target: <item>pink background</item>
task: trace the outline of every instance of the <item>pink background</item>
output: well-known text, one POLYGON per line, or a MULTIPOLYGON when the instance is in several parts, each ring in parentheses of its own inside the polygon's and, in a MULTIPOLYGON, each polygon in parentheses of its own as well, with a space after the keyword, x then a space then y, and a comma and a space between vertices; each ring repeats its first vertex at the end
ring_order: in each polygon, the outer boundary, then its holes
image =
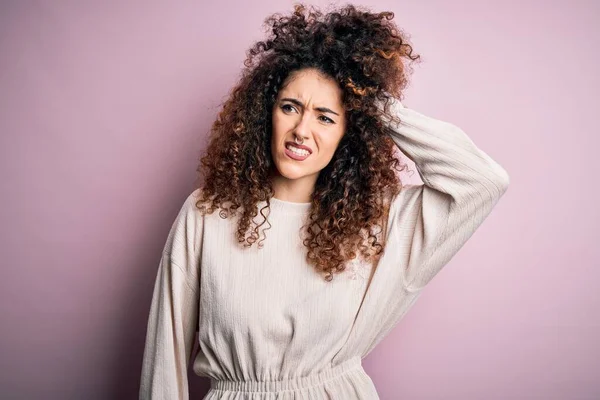
MULTIPOLYGON (((266 0, 251 3, 226 1, 162 4, 147 2, 13 1, 0 4, 0 156, 2 280, 1 287, 0 397, 4 399, 131 399, 137 396, 146 324, 159 256, 172 221, 194 183, 196 165, 210 125, 239 74, 247 47, 264 35, 260 24, 270 12, 290 12, 292 3, 266 0)), ((363 362, 383 399, 600 399, 600 252, 598 243, 599 93, 600 6, 594 1, 389 1, 362 2, 377 11, 394 10, 397 23, 408 31, 423 63, 416 67, 405 105, 462 127, 477 144, 508 170, 511 180, 509 191, 473 237, 428 287, 409 314, 363 362)), ((192 398, 200 399, 207 390, 207 380, 192 375, 192 398)))

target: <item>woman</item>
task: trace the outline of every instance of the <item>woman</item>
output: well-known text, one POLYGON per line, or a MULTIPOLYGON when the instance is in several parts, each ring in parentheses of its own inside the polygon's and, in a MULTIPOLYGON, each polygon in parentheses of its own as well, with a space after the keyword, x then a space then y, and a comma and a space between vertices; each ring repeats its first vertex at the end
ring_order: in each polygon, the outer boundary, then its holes
POLYGON ((398 99, 407 83, 407 63, 420 59, 392 21, 393 13, 372 13, 350 6, 325 15, 298 5, 291 16, 274 15, 268 19, 274 36, 250 49, 245 72, 214 124, 207 152, 200 164, 206 181, 187 198, 170 231, 158 270, 148 325, 140 392, 141 399, 188 399, 187 371, 197 331, 199 348, 192 361, 195 374, 211 378, 211 389, 204 399, 378 399, 378 393, 360 362, 406 313, 423 289, 478 228, 507 189, 509 178, 506 171, 473 143, 460 128, 404 107, 398 99), (402 185, 397 172, 405 168, 393 154, 399 147, 415 164, 425 185, 402 185))

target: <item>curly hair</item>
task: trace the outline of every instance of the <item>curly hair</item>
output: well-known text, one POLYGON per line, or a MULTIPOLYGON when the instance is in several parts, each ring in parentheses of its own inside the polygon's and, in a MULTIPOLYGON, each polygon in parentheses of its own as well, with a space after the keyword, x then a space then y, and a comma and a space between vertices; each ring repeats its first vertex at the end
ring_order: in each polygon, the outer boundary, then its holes
MULTIPOLYGON (((384 249, 382 228, 389 211, 390 201, 402 188, 401 180, 394 170, 400 172, 407 166, 394 156, 395 146, 382 121, 383 114, 394 119, 389 113, 390 97, 400 98, 406 85, 410 63, 419 59, 408 42, 407 36, 392 21, 394 12, 373 13, 351 4, 325 14, 296 2, 292 15, 272 14, 264 22, 273 32, 266 40, 256 42, 248 51, 239 83, 233 88, 211 128, 206 153, 201 159, 197 170, 204 179, 196 206, 205 213, 213 213, 217 208, 221 218, 233 217, 240 208, 242 213, 237 226, 237 241, 248 248, 260 238, 259 228, 269 220, 265 212, 270 206, 270 198, 275 194, 268 173, 275 166, 270 153, 271 115, 278 93, 292 73, 307 68, 313 68, 333 79, 340 85, 347 122, 347 129, 329 164, 320 171, 312 196, 303 245, 308 248, 306 259, 331 282, 334 273, 344 271, 346 262, 357 255, 369 262, 378 260, 384 249), (259 225, 255 220, 261 200, 267 203, 260 211, 263 219, 259 225)), ((264 237, 257 243, 260 249, 267 234, 263 231, 264 237)))

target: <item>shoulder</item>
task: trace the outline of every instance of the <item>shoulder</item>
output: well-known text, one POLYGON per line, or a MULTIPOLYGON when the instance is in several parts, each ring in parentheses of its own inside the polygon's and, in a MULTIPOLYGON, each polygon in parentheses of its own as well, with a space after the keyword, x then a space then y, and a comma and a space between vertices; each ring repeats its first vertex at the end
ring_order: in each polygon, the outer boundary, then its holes
POLYGON ((198 206, 200 204, 200 199, 201 189, 197 188, 187 195, 181 206, 173 225, 172 235, 173 234, 177 236, 185 235, 187 236, 197 234, 202 229, 204 218, 203 213, 198 206))
POLYGON ((164 250, 164 254, 171 256, 171 261, 181 266, 192 265, 190 258, 197 254, 202 240, 204 225, 204 218, 203 214, 196 204, 200 200, 199 193, 199 189, 196 189, 186 196, 175 219, 172 224, 164 250))
POLYGON ((182 203, 179 203, 179 210, 176 218, 175 223, 180 223, 184 222, 189 223, 194 218, 201 215, 200 209, 198 208, 197 204, 200 199, 200 189, 196 189, 187 194, 182 203))
POLYGON ((198 205, 201 198, 202 189, 201 188, 197 188, 190 193, 189 193, 185 200, 183 204, 183 207, 186 211, 191 212, 198 210, 198 205))
POLYGON ((203 206, 207 206, 210 205, 202 201, 202 188, 195 188, 192 192, 188 194, 183 203, 181 207, 181 213, 189 215, 200 215, 200 216, 204 214, 203 210, 203 206))
POLYGON ((413 206, 418 204, 419 200, 423 193, 423 189, 425 188, 425 184, 407 184, 403 185, 399 192, 393 196, 390 200, 390 214, 398 212, 400 210, 404 210, 408 208, 413 208, 413 206))

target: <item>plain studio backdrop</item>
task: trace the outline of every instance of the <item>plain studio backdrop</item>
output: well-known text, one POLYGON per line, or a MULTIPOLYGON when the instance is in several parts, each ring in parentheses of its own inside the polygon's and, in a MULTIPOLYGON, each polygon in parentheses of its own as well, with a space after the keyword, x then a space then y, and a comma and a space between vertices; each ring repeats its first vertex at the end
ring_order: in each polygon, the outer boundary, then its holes
MULTIPOLYGON (((210 125, 239 75, 247 47, 264 36, 263 19, 273 12, 290 13, 293 3, 278 0, 193 2, 103 1, 5 1, 0 2, 0 215, 2 270, 1 284, 0 398, 5 399, 131 399, 137 397, 147 319, 158 261, 170 226, 196 178, 196 168, 210 125)), ((376 11, 393 10, 397 24, 406 31, 423 62, 416 66, 405 100, 406 106, 462 127, 477 145, 509 171, 510 188, 485 222, 428 287, 408 314, 363 362, 383 399, 546 399, 600 399, 600 247, 598 243, 599 123, 600 7, 597 1, 380 1, 357 2, 376 11)), ((208 380, 190 374, 193 400, 206 394, 208 380)))

